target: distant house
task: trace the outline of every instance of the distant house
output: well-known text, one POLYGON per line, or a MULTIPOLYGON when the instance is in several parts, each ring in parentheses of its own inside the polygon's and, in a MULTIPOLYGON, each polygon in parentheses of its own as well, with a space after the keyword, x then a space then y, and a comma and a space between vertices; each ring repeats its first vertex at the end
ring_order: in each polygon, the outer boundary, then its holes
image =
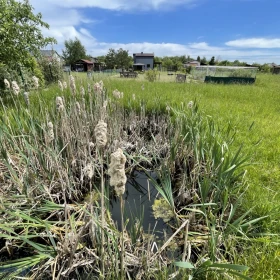
POLYGON ((79 59, 81 60, 76 61, 74 67, 72 65, 72 70, 80 72, 84 72, 91 71, 93 70, 94 64, 92 61, 84 59, 79 59))
POLYGON ((272 73, 275 74, 280 74, 280 66, 275 64, 272 69, 272 73))
POLYGON ((51 61, 55 60, 59 62, 61 62, 61 58, 59 54, 54 50, 40 50, 41 56, 51 62, 51 61))
POLYGON ((184 62, 184 67, 190 67, 188 66, 195 67, 200 66, 200 62, 198 61, 190 61, 185 63, 184 62))
POLYGON ((98 58, 94 57, 90 57, 90 61, 93 62, 93 71, 102 71, 105 67, 105 63, 100 61, 99 60, 98 58))
POLYGON ((154 67, 154 53, 146 53, 140 52, 142 53, 134 53, 133 56, 134 61, 133 68, 135 70, 146 70, 153 69, 154 67))

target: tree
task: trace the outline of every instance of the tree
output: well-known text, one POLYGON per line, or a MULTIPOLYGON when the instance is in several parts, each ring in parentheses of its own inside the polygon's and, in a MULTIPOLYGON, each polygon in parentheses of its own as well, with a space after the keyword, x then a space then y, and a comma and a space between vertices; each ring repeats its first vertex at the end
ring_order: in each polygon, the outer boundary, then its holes
POLYGON ((213 56, 209 62, 209 65, 215 65, 215 57, 213 56))
POLYGON ((115 50, 111 48, 108 52, 106 56, 105 57, 105 63, 107 68, 110 69, 114 69, 117 63, 116 60, 116 52, 115 50))
POLYGON ((127 68, 125 69, 129 68, 130 64, 131 64, 131 60, 128 54, 128 51, 124 50, 121 47, 117 52, 115 56, 115 60, 118 67, 119 68, 127 68))
POLYGON ((199 55, 197 58, 198 63, 199 62, 201 62, 201 59, 199 55))
POLYGON ((78 60, 87 58, 86 51, 85 47, 82 44, 80 40, 76 37, 75 40, 70 39, 65 41, 65 50, 62 51, 62 56, 65 61, 66 64, 69 65, 73 65, 78 60))
POLYGON ((16 63, 26 67, 32 67, 33 64, 32 59, 33 56, 38 57, 40 56, 40 49, 52 43, 56 42, 54 38, 46 37, 42 36, 41 27, 49 28, 49 25, 42 20, 42 14, 33 14, 33 7, 30 5, 28 0, 23 0, 19 2, 14 0, 0 0, 0 61, 10 67, 15 68, 16 63))
POLYGON ((203 57, 200 62, 203 64, 207 64, 207 60, 206 57, 203 57))

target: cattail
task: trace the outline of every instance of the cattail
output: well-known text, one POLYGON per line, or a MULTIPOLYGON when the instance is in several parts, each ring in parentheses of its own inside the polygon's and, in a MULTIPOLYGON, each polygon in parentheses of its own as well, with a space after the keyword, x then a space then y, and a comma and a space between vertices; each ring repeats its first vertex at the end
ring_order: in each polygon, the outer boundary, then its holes
POLYGON ((28 92, 24 92, 23 94, 25 102, 26 102, 27 106, 29 106, 30 105, 29 94, 28 92))
POLYGON ((94 130, 95 134, 96 141, 97 147, 102 148, 104 148, 106 146, 107 140, 107 125, 104 121, 100 120, 96 126, 94 130))
POLYGON ((106 113, 108 101, 106 100, 105 100, 101 109, 101 120, 104 120, 106 116, 106 113))
POLYGON ((95 145, 93 142, 89 142, 88 145, 88 149, 90 154, 94 151, 95 145))
POLYGON ((117 89, 112 92, 114 93, 112 93, 115 98, 120 99, 121 98, 121 94, 117 89))
POLYGON ((102 80, 99 81, 100 90, 103 91, 104 87, 104 84, 102 80))
POLYGON ((81 86, 80 89, 80 94, 83 96, 85 96, 85 90, 83 86, 81 86))
POLYGON ((132 100, 136 100, 136 95, 134 94, 132 94, 132 100))
POLYGON ((56 105, 57 111, 61 112, 64 111, 65 107, 64 108, 64 103, 62 97, 56 97, 56 105))
POLYGON ((141 88, 144 92, 145 88, 144 84, 142 84, 141 88))
POLYGON ((10 84, 8 80, 6 79, 4 79, 4 82, 6 89, 10 89, 10 84))
POLYGON ((169 112, 171 108, 169 108, 171 107, 167 105, 166 108, 167 111, 169 112))
POLYGON ((47 133, 46 140, 47 144, 51 143, 54 139, 53 123, 52 122, 48 122, 47 125, 47 133))
POLYGON ((20 89, 16 81, 12 81, 12 88, 14 95, 18 96, 17 95, 19 94, 20 90, 20 89))
POLYGON ((125 186, 127 179, 127 178, 125 174, 125 168, 126 158, 124 154, 123 153, 122 149, 118 148, 117 151, 111 154, 111 161, 109 166, 108 173, 110 177, 110 186, 113 186, 115 190, 117 196, 120 196, 124 194, 125 190, 125 186))
POLYGON ((62 83, 59 79, 58 81, 58 85, 61 91, 62 91, 62 93, 64 88, 62 83))
POLYGON ((191 100, 188 104, 188 108, 192 108, 194 104, 193 100, 192 102, 191 100))
POLYGON ((85 167, 84 167, 82 171, 83 175, 89 179, 93 179, 92 178, 94 174, 94 167, 92 163, 87 164, 85 167))
POLYGON ((75 104, 77 111, 80 116, 81 113, 81 109, 80 104, 81 103, 77 102, 75 104))
POLYGON ((88 82, 88 93, 91 93, 91 86, 88 82))
POLYGON ((123 92, 120 92, 120 98, 123 98, 124 95, 123 92))
POLYGON ((70 87, 72 91, 72 94, 75 95, 76 93, 76 86, 74 78, 71 74, 70 77, 70 87))
POLYGON ((67 89, 67 84, 65 80, 63 83, 63 88, 66 89, 67 89))
POLYGON ((39 87, 39 78, 38 78, 35 76, 32 77, 33 84, 35 89, 38 89, 39 87))
POLYGON ((98 82, 94 84, 94 91, 98 93, 101 93, 102 91, 101 86, 98 82))

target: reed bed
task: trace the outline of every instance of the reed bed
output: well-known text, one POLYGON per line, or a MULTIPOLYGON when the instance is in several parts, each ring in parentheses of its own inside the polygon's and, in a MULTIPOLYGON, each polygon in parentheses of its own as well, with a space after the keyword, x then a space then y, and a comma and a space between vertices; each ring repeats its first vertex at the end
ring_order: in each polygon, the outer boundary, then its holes
POLYGON ((150 99, 156 105, 151 109, 144 100, 137 96, 128 97, 118 90, 107 91, 102 82, 89 83, 71 76, 69 80, 60 82, 48 91, 37 91, 32 93, 27 104, 21 95, 2 97, 2 114, 0 122, 0 192, 1 207, 0 226, 0 275, 5 279, 44 279, 207 279, 238 277, 250 279, 246 274, 247 267, 234 265, 235 255, 242 253, 242 244, 261 234, 262 230, 260 221, 266 217, 253 217, 250 210, 245 212, 241 206, 247 186, 245 167, 248 162, 241 149, 231 151, 235 131, 231 130, 230 124, 218 129, 212 118, 201 113, 196 102, 190 100, 177 106, 171 104, 159 105, 157 97, 150 99), (121 200, 122 214, 124 205, 123 197, 126 180, 134 170, 156 171, 157 179, 150 178, 159 194, 153 208, 156 216, 165 221, 172 231, 171 235, 160 246, 153 235, 146 236, 138 222, 130 230, 122 220, 122 229, 118 230, 109 212, 108 201, 113 194, 121 200), (175 243, 180 253, 178 258, 170 258, 168 253, 171 243, 175 243), (221 129, 228 134, 221 133, 221 129))

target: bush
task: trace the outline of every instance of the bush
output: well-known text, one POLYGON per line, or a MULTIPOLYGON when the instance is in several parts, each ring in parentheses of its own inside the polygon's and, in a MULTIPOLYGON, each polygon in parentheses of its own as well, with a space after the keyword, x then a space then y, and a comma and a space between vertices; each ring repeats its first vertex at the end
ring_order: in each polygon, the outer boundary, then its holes
POLYGON ((145 79, 146 79, 151 82, 152 82, 156 81, 157 77, 157 71, 155 70, 149 70, 145 72, 145 79))
POLYGON ((56 82, 61 79, 62 79, 63 75, 63 70, 61 65, 59 61, 54 59, 50 62, 48 59, 44 58, 43 58, 39 61, 39 65, 44 77, 45 82, 47 83, 51 83, 56 82))

